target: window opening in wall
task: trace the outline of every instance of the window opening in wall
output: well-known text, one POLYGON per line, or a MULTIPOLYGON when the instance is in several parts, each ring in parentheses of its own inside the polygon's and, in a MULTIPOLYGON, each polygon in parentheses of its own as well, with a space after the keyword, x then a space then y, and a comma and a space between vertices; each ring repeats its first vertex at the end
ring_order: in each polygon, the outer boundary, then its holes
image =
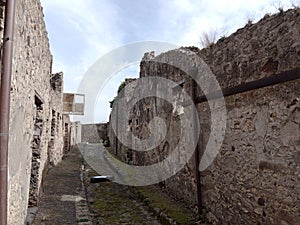
POLYGON ((83 104, 85 102, 84 95, 77 95, 73 96, 75 97, 75 103, 83 104))
POLYGON ((63 84, 62 82, 63 78, 63 74, 61 73, 55 73, 57 74, 52 74, 50 80, 50 82, 52 90, 57 91, 61 90, 63 84))

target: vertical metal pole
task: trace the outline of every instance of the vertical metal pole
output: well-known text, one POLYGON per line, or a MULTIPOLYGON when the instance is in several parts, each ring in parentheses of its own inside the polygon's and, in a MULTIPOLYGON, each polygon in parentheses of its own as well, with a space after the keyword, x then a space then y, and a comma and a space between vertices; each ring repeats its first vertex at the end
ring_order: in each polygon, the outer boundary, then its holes
POLYGON ((15 7, 15 0, 7 0, 5 7, 5 17, 3 43, 2 69, 1 76, 0 99, 0 225, 7 225, 7 218, 8 180, 8 153, 9 131, 10 100, 11 78, 12 68, 13 46, 14 23, 15 7))
MULTIPOLYGON (((200 155, 200 150, 199 141, 196 146, 195 153, 194 158, 195 156, 195 172, 196 182, 197 200, 197 204, 199 218, 202 213, 203 213, 202 198, 201 184, 199 167, 200 159, 199 161, 200 155)), ((192 82, 192 98, 196 108, 197 106, 197 105, 195 101, 196 97, 196 83, 193 79, 192 82)), ((195 116, 194 114, 194 119, 196 125, 196 117, 198 116, 197 112, 195 116)))
MULTIPOLYGON (((116 101, 116 105, 115 105, 117 113, 116 114, 116 119, 115 117, 116 122, 116 126, 115 141, 115 154, 117 157, 118 153, 118 121, 119 123, 118 119, 119 115, 118 103, 116 101)), ((118 94, 119 96, 119 93, 118 94)))

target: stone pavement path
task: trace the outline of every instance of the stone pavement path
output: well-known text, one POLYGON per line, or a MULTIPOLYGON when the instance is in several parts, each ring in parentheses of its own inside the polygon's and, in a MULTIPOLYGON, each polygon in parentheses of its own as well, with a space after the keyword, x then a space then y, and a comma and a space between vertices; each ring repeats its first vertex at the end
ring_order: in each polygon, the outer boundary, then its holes
MULTIPOLYGON (((32 223, 28 224, 39 225, 135 225, 158 225, 165 224, 169 225, 188 224, 197 224, 184 222, 176 223, 173 217, 166 215, 165 207, 161 208, 150 204, 152 193, 158 191, 154 190, 150 191, 150 195, 139 197, 140 193, 135 191, 130 187, 111 182, 97 183, 90 183, 90 176, 98 175, 85 161, 83 164, 83 154, 86 160, 95 165, 95 163, 103 164, 111 168, 107 171, 111 172, 114 169, 113 175, 123 177, 125 173, 116 165, 112 165, 113 161, 107 158, 99 144, 80 144, 78 148, 73 148, 65 159, 46 174, 42 185, 43 193, 40 199, 38 210, 32 223), (96 150, 97 154, 92 154, 96 150), (82 152, 80 154, 79 148, 82 152), (97 160, 95 162, 91 159, 97 160)), ((177 204, 171 206, 172 210, 177 204)), ((176 213, 182 211, 182 207, 176 213)), ((162 198, 158 197, 160 203, 162 198)))
POLYGON ((77 148, 73 148, 69 153, 66 159, 65 159, 47 173, 42 184, 43 192, 39 204, 39 208, 32 224, 35 225, 73 225, 78 224, 85 225, 91 224, 89 217, 89 213, 85 198, 85 194, 80 175, 81 175, 82 157, 77 148))
POLYGON ((91 185, 94 186, 93 195, 94 199, 92 200, 91 209, 93 213, 94 219, 94 224, 125 225, 161 225, 156 216, 153 212, 149 212, 143 203, 137 200, 127 188, 126 186, 121 185, 114 183, 101 183, 97 185, 93 184, 91 185))
POLYGON ((182 225, 201 224, 194 222, 193 215, 185 208, 153 186, 141 187, 137 188, 130 186, 123 185, 113 182, 89 183, 91 176, 104 175, 113 176, 114 181, 118 180, 122 183, 125 181, 135 181, 135 177, 132 177, 131 172, 132 172, 106 151, 102 144, 98 143, 89 144, 87 143, 81 143, 79 146, 87 163, 85 173, 86 180, 85 184, 92 214, 95 224, 126 225, 157 225, 161 224, 168 225, 182 225))
MULTIPOLYGON (((83 175, 82 156, 78 150, 74 148, 63 161, 49 171, 45 177, 42 185, 43 191, 39 204, 39 208, 31 225, 89 225, 96 224, 111 225, 115 224, 142 225, 158 225, 162 224, 158 222, 151 213, 147 212, 143 204, 133 199, 123 191, 123 186, 113 183, 107 183, 100 186, 103 196, 97 196, 96 202, 98 202, 92 206, 105 206, 100 209, 100 212, 98 207, 94 212, 99 214, 92 218, 88 209, 83 183, 83 175)), ((95 187, 98 185, 92 185, 95 187)), ((96 195, 100 193, 98 191, 96 195)))

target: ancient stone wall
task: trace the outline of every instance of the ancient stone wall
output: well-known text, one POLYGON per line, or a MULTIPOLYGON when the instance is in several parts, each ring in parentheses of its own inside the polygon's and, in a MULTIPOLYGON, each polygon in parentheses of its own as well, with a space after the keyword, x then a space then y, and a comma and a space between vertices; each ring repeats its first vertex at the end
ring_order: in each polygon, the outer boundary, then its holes
POLYGON ((81 131, 82 131, 81 125, 82 126, 80 122, 78 120, 77 122, 73 122, 69 125, 71 125, 70 130, 70 147, 77 145, 77 144, 82 142, 82 135, 81 131))
POLYGON ((48 144, 48 160, 50 164, 55 165, 59 162, 63 154, 64 138, 63 140, 62 135, 66 135, 65 129, 68 129, 65 124, 65 123, 69 124, 68 116, 64 116, 62 115, 63 109, 63 74, 61 71, 60 73, 52 74, 50 80, 51 89, 50 90, 50 107, 52 108, 51 115, 51 133, 50 131, 51 138, 48 144), (65 121, 63 120, 63 116, 65 119, 65 121))
MULTIPOLYGON (((217 157, 211 165, 201 173, 201 181, 203 205, 208 213, 207 217, 215 223, 222 224, 297 224, 299 220, 300 170, 299 156, 300 144, 300 83, 299 79, 231 96, 225 98, 227 113, 227 127, 224 141, 217 157)), ((299 8, 285 12, 270 16, 266 16, 256 24, 248 25, 228 37, 205 49, 200 50, 196 48, 183 48, 164 53, 149 61, 145 60, 141 62, 141 77, 153 75, 164 77, 178 82, 182 79, 187 80, 183 87, 190 95, 191 91, 191 83, 186 75, 181 71, 169 65, 176 60, 180 52, 185 52, 190 55, 190 66, 192 72, 199 55, 210 67, 222 88, 226 88, 262 78, 300 67, 300 15, 299 8), (168 62, 164 64, 154 62, 162 60, 168 62)), ((147 125, 151 118, 158 116, 164 119, 168 127, 176 126, 176 120, 170 105, 154 98, 141 101, 133 110, 128 125, 133 134, 142 139, 149 137, 147 125)), ((160 184, 169 193, 184 203, 194 211, 196 203, 195 167, 193 157, 188 164, 176 175, 160 184)), ((156 151, 140 155, 116 141, 113 132, 109 132, 112 146, 125 162, 134 164, 147 165, 163 159, 164 155, 174 147, 180 131, 173 128, 168 134, 166 138, 156 151)), ((211 119, 209 105, 205 102, 198 105, 201 132, 199 144, 203 154, 210 132, 211 119)), ((200 95, 200 89, 195 92, 200 95)))
POLYGON ((63 149, 64 155, 68 153, 71 149, 71 126, 72 126, 69 115, 63 115, 63 129, 64 133, 63 140, 64 144, 63 149))
POLYGON ((107 123, 99 123, 97 124, 82 124, 82 132, 81 130, 82 138, 82 142, 97 143, 103 142, 103 141, 107 139, 107 123))
MULTIPOLYGON (((226 98, 227 116, 227 126, 225 138, 220 153, 212 165, 202 173, 203 201, 206 208, 220 221, 225 224, 298 224, 300 206, 298 199, 300 187, 300 166, 299 162, 300 138, 300 103, 299 99, 300 93, 300 80, 289 82, 236 95, 226 98)), ((219 42, 210 49, 204 49, 198 53, 210 66, 222 86, 227 87, 254 80, 300 67, 300 14, 299 9, 295 9, 269 17, 267 16, 255 25, 247 26, 224 40, 219 42)), ((209 124, 204 118, 209 117, 209 109, 207 104, 200 104, 200 117, 202 124, 202 146, 206 143, 209 124)))
POLYGON ((62 97, 62 74, 52 74, 52 56, 49 49, 49 42, 43 16, 42 8, 39 0, 19 0, 16 5, 13 59, 11 94, 10 127, 9 152, 9 200, 8 204, 9 210, 9 224, 24 224, 28 206, 32 207, 38 205, 38 197, 41 191, 42 175, 46 166, 50 163, 55 165, 62 158, 63 148, 63 134, 61 101, 62 97))

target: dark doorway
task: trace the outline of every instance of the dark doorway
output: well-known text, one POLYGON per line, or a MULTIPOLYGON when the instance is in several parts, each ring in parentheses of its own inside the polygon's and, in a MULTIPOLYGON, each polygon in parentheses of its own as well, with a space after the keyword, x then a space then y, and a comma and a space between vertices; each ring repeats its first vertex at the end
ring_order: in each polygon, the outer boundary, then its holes
POLYGON ((32 142, 31 144, 32 148, 32 152, 31 171, 30 183, 29 198, 29 207, 37 206, 38 202, 38 189, 40 176, 39 173, 40 168, 41 146, 41 139, 43 127, 43 105, 42 107, 43 102, 36 96, 35 97, 35 109, 34 126, 34 130, 32 142))

